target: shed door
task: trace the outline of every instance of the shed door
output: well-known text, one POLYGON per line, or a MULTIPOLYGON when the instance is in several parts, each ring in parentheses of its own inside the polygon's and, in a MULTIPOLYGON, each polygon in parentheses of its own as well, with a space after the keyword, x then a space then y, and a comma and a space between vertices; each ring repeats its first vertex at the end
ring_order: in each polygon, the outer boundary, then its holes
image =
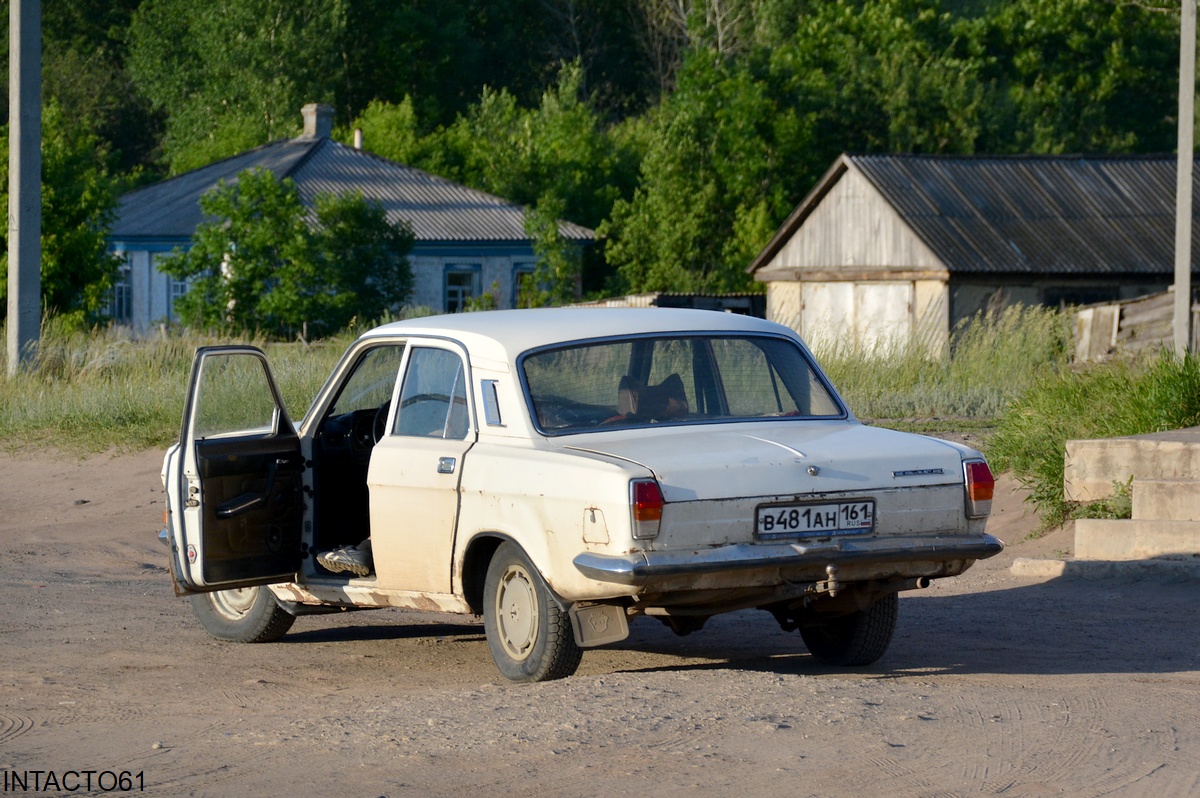
POLYGON ((913 283, 904 281, 883 282, 836 282, 806 283, 802 285, 801 335, 811 346, 839 346, 856 345, 866 351, 885 351, 893 341, 907 341, 912 331, 913 283))
POLYGON ((913 286, 911 282, 855 283, 854 292, 854 323, 856 339, 868 351, 886 351, 895 343, 906 344, 912 332, 912 312, 913 286))

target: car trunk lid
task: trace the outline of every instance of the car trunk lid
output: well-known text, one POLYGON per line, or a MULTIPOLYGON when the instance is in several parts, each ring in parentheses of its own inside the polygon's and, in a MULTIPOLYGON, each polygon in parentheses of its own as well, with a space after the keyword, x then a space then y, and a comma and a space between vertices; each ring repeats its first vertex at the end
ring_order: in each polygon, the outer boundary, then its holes
POLYGON ((882 489, 963 483, 961 451, 942 441, 844 421, 823 422, 806 420, 695 426, 681 426, 579 435, 560 441, 569 449, 618 458, 645 466, 658 478, 666 502, 704 501, 752 497, 803 497, 815 494, 844 493, 882 489))

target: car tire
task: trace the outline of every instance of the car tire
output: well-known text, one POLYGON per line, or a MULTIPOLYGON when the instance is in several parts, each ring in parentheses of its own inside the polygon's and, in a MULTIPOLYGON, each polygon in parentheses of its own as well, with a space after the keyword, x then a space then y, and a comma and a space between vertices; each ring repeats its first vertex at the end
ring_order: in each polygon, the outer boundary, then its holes
POLYGON ((813 657, 824 664, 839 666, 863 666, 872 664, 882 657, 889 645, 896 625, 899 601, 897 593, 890 593, 863 610, 801 627, 800 634, 813 657))
POLYGON ((257 643, 272 642, 282 637, 294 623, 295 617, 282 608, 268 588, 258 586, 191 595, 192 610, 203 627, 212 637, 222 640, 245 643, 257 643))
POLYGON ((562 608, 524 552, 515 544, 507 541, 498 547, 489 564, 484 585, 484 622, 486 637, 492 658, 503 676, 513 682, 538 682, 568 677, 576 671, 582 656, 582 650, 575 641, 568 613, 562 608))

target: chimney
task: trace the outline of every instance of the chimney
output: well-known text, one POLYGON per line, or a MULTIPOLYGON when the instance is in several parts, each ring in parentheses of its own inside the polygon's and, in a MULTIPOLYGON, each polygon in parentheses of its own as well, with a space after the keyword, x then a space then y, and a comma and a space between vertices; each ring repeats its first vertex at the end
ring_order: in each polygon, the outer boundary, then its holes
POLYGON ((303 138, 329 138, 332 132, 334 112, 334 108, 330 105, 321 103, 310 103, 302 107, 302 114, 304 122, 303 138))
POLYGON ((355 128, 353 142, 355 150, 362 150, 363 146, 363 130, 360 128, 355 128))

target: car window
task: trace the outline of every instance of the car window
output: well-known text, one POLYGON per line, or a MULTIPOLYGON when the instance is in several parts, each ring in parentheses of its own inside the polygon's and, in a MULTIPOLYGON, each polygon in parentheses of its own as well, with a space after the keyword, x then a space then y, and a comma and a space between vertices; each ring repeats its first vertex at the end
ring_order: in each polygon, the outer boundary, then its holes
POLYGON ((413 348, 401 390, 399 403, 392 434, 408 436, 462 439, 469 433, 465 374, 462 362, 458 355, 448 350, 428 348, 413 348))
POLYGON ((333 406, 326 416, 338 416, 360 410, 379 408, 391 399, 404 349, 402 343, 373 347, 361 355, 351 374, 344 383, 333 406))
POLYGON ((778 349, 784 342, 771 339, 720 338, 712 341, 712 350, 724 387, 730 416, 785 415, 823 416, 840 415, 840 410, 830 394, 818 380, 816 374, 802 358, 790 357, 787 351, 778 349))
POLYGON ((274 431, 276 420, 276 406, 264 363, 257 357, 245 354, 223 355, 205 358, 195 388, 193 434, 197 440, 232 434, 268 434, 274 431))
POLYGON ((559 434, 616 426, 793 417, 841 417, 844 411, 798 346, 783 338, 745 335, 655 336, 589 343, 534 352, 523 357, 521 365, 537 426, 548 433, 559 434))

